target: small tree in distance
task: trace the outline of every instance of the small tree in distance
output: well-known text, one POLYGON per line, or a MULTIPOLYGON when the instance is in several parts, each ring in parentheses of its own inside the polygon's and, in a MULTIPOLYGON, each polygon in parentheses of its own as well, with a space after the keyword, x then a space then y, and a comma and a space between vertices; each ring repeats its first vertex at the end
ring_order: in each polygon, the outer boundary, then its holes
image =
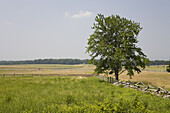
POLYGON ((94 29, 94 33, 90 35, 90 37, 88 40, 88 44, 86 52, 91 56, 90 63, 94 64, 96 67, 95 72, 97 75, 101 73, 105 73, 106 72, 110 74, 115 74, 115 80, 119 81, 119 75, 125 71, 126 70, 128 71, 127 75, 131 76, 130 77, 134 75, 134 70, 138 73, 142 72, 141 71, 141 68, 145 68, 146 63, 147 64, 149 65, 149 59, 147 59, 145 54, 143 53, 141 48, 137 47, 136 44, 138 42, 137 37, 139 33, 142 29, 140 26, 140 24, 125 18, 121 18, 120 16, 116 15, 117 16, 112 15, 107 17, 103 17, 105 16, 101 14, 98 14, 95 19, 96 22, 95 22, 93 27, 91 28, 94 29))
POLYGON ((169 59, 169 64, 166 68, 166 71, 169 72, 170 72, 170 61, 169 59))

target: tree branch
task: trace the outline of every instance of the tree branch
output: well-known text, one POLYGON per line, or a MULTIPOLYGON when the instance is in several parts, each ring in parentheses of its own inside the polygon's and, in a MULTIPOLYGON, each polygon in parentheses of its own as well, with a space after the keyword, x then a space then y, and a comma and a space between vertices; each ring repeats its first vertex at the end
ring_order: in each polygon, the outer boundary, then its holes
POLYGON ((123 70, 118 74, 120 75, 121 74, 125 71, 127 71, 125 69, 123 70))

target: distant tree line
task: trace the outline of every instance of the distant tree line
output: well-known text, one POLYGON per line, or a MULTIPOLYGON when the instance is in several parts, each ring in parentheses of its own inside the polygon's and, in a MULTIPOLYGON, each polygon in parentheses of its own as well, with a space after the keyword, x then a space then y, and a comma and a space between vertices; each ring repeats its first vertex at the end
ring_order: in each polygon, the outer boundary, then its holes
MULTIPOLYGON (((68 64, 72 65, 77 64, 88 64, 89 60, 87 59, 82 60, 80 59, 34 59, 36 60, 32 60, 16 61, 0 61, 0 65, 8 65, 23 64, 68 64)), ((150 65, 168 65, 169 63, 169 61, 161 60, 153 60, 155 61, 150 61, 150 65)))
POLYGON ((34 59, 36 60, 31 60, 17 61, 0 61, 0 65, 8 65, 23 64, 68 64, 72 65, 77 64, 88 64, 88 61, 90 60, 84 59, 86 60, 74 59, 34 59))
POLYGON ((168 65, 169 63, 169 61, 161 60, 153 60, 155 61, 150 61, 150 65, 168 65))

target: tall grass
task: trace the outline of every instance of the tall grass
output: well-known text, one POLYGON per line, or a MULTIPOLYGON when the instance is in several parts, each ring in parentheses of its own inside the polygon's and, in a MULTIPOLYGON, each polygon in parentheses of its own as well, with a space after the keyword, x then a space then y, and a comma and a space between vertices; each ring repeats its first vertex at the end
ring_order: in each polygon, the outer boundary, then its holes
POLYGON ((134 110, 146 112, 152 111, 157 112, 170 112, 170 101, 150 94, 144 94, 140 92, 133 89, 118 87, 93 77, 86 78, 78 77, 4 77, 0 77, 0 113, 8 113, 13 112, 11 113, 28 112, 86 112, 112 112, 129 111, 130 112, 134 110))

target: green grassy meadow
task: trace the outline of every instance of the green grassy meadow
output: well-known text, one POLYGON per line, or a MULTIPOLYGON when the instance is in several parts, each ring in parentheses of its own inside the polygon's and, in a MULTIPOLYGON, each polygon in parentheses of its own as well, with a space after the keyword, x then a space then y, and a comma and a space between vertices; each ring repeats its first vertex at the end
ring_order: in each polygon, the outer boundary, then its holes
MULTIPOLYGON (((77 113, 87 112, 91 113, 102 112, 110 113, 111 112, 119 113, 124 112, 142 112, 140 113, 148 112, 161 113, 166 113, 170 112, 170 100, 162 98, 148 93, 144 94, 143 92, 137 91, 133 89, 128 88, 124 88, 120 85, 121 86, 115 86, 109 83, 107 83, 95 77, 88 77, 78 76, 77 75, 92 74, 95 67, 92 65, 52 65, 54 64, 46 65, 0 65, 0 75, 6 75, 10 74, 13 76, 0 76, 0 113, 49 113, 53 113, 57 112, 62 113, 72 113, 79 112, 77 113), (23 75, 34 75, 38 74, 49 75, 47 76, 22 76, 23 75), (52 74, 57 74, 63 76, 48 76, 52 74), (66 75, 72 75, 72 73, 76 75, 75 77, 65 76, 66 75), (17 76, 17 74, 21 74, 21 76, 17 76)), ((136 81, 151 82, 158 86, 164 86, 170 90, 170 74, 166 72, 152 71, 153 70, 163 70, 164 66, 156 66, 154 67, 147 67, 147 71, 145 70, 140 75, 136 74, 131 81, 136 81)), ((129 77, 125 75, 127 73, 123 73, 120 77, 121 80, 129 80, 129 77)))
POLYGON ((166 113, 170 112, 170 102, 168 99, 164 99, 151 94, 145 94, 139 91, 133 89, 127 88, 123 88, 120 86, 115 86, 109 83, 107 83, 95 77, 65 77, 50 76, 46 77, 0 77, 0 113, 24 113, 31 112, 35 113, 40 112, 64 112, 62 113, 69 112, 126 112, 130 112, 134 111, 139 112, 162 112, 166 113))

